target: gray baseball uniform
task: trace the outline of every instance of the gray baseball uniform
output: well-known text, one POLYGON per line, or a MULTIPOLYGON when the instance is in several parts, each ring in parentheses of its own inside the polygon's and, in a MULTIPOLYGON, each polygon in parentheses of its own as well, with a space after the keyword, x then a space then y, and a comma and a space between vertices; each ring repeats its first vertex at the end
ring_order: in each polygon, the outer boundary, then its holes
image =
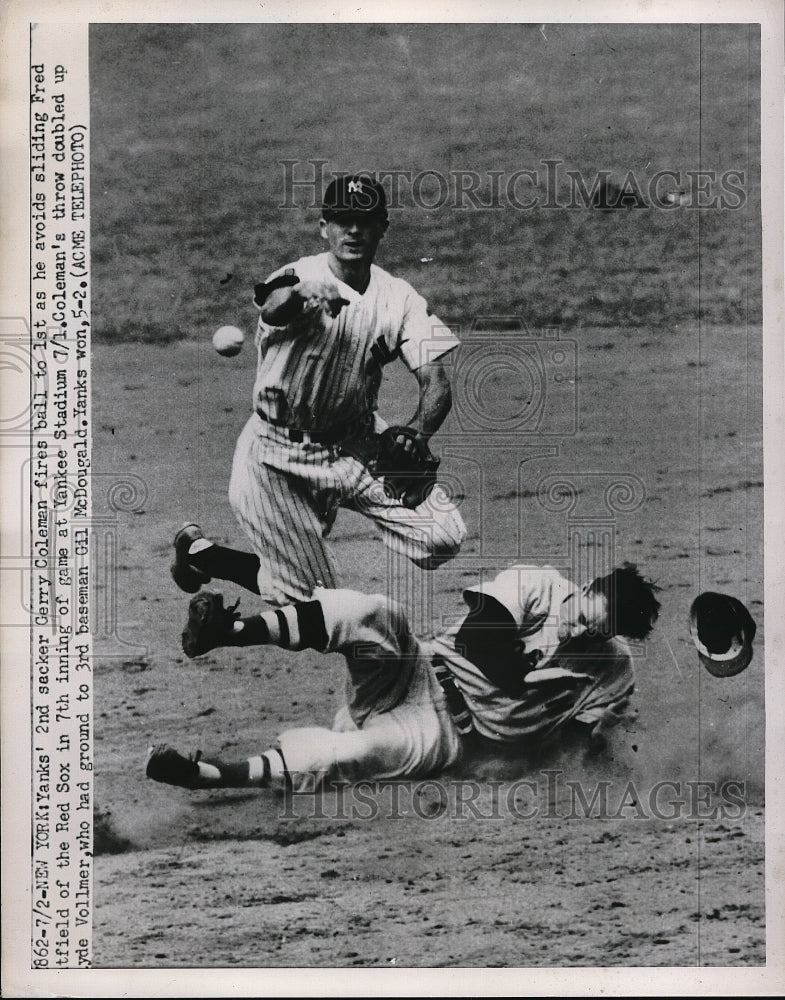
MULTIPOLYGON (((380 594, 370 596, 347 590, 317 591, 314 595, 321 605, 327 639, 326 652, 341 652, 346 660, 349 676, 347 704, 338 712, 332 728, 306 727, 287 730, 278 737, 280 753, 268 752, 274 782, 290 781, 295 791, 308 791, 324 780, 384 779, 427 775, 453 764, 461 754, 462 731, 474 730, 491 741, 508 744, 551 736, 572 719, 593 725, 603 720, 616 721, 627 706, 635 684, 629 647, 621 639, 596 637, 559 643, 556 632, 561 604, 578 589, 551 567, 514 565, 491 581, 463 592, 470 606, 476 594, 489 593, 511 612, 523 641, 514 691, 504 690, 456 647, 457 624, 431 642, 413 637, 400 607, 380 594)), ((290 615, 291 643, 299 643, 294 615, 290 615)))

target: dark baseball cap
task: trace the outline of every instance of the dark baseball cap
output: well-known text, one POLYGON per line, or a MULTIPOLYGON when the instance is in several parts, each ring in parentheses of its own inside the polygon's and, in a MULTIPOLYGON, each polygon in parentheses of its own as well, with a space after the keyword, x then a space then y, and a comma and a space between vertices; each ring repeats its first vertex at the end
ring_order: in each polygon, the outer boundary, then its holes
POLYGON ((715 677, 728 677, 740 673, 750 664, 753 652, 752 644, 756 633, 756 625, 749 612, 742 602, 729 595, 712 592, 704 592, 694 599, 690 612, 690 631, 702 664, 715 677))
POLYGON ((323 198, 322 217, 328 220, 351 214, 362 214, 387 220, 387 200, 382 186, 369 175, 361 174, 336 176, 329 184, 323 198))

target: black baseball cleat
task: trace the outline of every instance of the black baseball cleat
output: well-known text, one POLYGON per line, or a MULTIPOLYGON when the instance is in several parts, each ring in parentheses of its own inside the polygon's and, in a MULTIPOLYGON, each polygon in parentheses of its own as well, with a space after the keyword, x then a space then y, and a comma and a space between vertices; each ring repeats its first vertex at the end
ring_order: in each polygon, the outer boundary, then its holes
POLYGON ((198 788, 200 775, 198 761, 201 755, 201 750, 192 758, 185 758, 175 749, 165 744, 159 744, 149 748, 146 766, 146 776, 151 779, 166 784, 189 789, 198 788))
POLYGON ((233 632, 233 623, 240 618, 237 610, 239 598, 232 607, 224 608, 222 595, 210 592, 201 592, 190 600, 188 620, 182 634, 182 649, 189 658, 198 657, 215 648, 226 645, 233 632))
POLYGON ((175 551, 175 559, 170 568, 171 576, 178 587, 186 593, 195 593, 203 586, 211 582, 211 577, 191 564, 189 552, 192 542, 205 537, 201 529, 196 523, 185 523, 175 535, 173 543, 175 551))

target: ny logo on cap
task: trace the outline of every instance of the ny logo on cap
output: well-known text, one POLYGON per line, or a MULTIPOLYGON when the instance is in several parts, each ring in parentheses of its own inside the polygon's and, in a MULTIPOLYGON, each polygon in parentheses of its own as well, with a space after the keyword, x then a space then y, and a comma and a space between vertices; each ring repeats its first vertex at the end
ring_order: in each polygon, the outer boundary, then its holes
POLYGON ((362 194, 363 192, 362 183, 359 181, 355 181, 353 180, 348 182, 348 193, 357 193, 362 194))

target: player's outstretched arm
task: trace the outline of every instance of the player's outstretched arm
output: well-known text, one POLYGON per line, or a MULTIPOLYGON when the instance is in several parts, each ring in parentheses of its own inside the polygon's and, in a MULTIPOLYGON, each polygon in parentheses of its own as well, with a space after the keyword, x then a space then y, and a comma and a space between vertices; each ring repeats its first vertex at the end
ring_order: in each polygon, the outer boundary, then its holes
POLYGON ((441 359, 426 363, 413 371, 419 383, 420 395, 417 410, 409 425, 427 440, 439 429, 449 413, 452 405, 452 393, 448 374, 441 359))
POLYGON ((285 326, 304 315, 312 315, 323 310, 331 317, 335 317, 348 302, 340 294, 337 286, 326 282, 310 281, 302 281, 293 286, 274 289, 267 297, 261 306, 261 314, 263 322, 271 326, 285 326))

